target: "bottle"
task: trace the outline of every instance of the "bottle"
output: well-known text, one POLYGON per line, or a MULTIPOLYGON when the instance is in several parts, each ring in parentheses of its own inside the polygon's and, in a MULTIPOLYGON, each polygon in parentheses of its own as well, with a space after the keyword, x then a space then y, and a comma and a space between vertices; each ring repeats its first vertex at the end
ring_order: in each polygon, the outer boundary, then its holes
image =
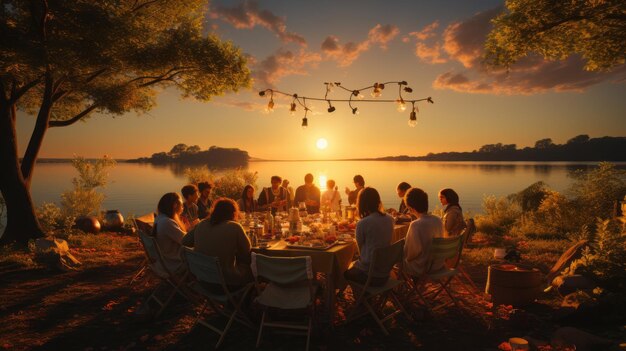
POLYGON ((271 235, 273 231, 274 225, 273 217, 270 211, 271 210, 268 210, 266 215, 264 224, 265 226, 265 234, 267 234, 271 235))
POLYGON ((249 236, 252 248, 253 247, 257 247, 257 240, 256 229, 251 229, 249 232, 249 236))
POLYGON ((282 228, 281 223, 282 219, 281 216, 277 215, 274 218, 273 222, 274 226, 274 234, 275 234, 277 239, 281 239, 282 233, 282 228))

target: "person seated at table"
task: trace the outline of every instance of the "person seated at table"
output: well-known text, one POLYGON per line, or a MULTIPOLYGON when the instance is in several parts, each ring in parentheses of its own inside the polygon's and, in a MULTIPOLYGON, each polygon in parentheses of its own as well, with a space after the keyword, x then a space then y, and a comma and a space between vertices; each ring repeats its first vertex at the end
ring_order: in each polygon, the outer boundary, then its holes
POLYGON ((327 190, 322 194, 321 201, 322 205, 328 207, 329 211, 336 212, 341 210, 341 195, 338 189, 334 180, 328 179, 326 183, 327 190))
MULTIPOLYGON (((443 236, 443 227, 441 218, 428 214, 428 196, 422 189, 416 188, 412 188, 407 191, 404 199, 409 210, 417 219, 411 222, 407 231, 404 249, 404 268, 409 275, 418 276, 425 273, 430 248, 433 238, 443 236)), ((443 262, 437 264, 432 268, 435 269, 443 267, 443 262)))
POLYGON ((208 217, 210 213, 210 208, 212 207, 212 203, 209 197, 211 193, 212 188, 212 184, 208 182, 198 182, 198 188, 200 195, 197 202, 198 210, 198 218, 201 220, 208 217))
MULTIPOLYGON (((360 258, 353 263, 352 267, 344 273, 344 277, 348 280, 365 283, 368 277, 368 274, 375 249, 388 246, 391 244, 392 237, 394 229, 394 221, 392 217, 384 212, 380 196, 377 190, 373 188, 367 187, 359 192, 357 199, 357 210, 361 218, 357 223, 356 228, 356 239, 360 254, 360 258)), ((389 271, 378 271, 374 270, 371 282, 372 286, 381 286, 385 284, 389 277, 389 271)))
POLYGON ((357 197, 360 191, 364 188, 365 184, 365 182, 363 176, 359 175, 355 175, 353 178, 354 184, 356 188, 355 190, 351 190, 347 187, 345 188, 345 192, 348 196, 348 201, 350 205, 352 205, 356 204, 357 197))
POLYGON ((278 211, 286 211, 289 207, 290 203, 289 198, 289 191, 281 186, 282 179, 278 176, 271 176, 271 187, 263 189, 259 195, 258 202, 258 209, 264 211, 270 209, 273 215, 278 211))
POLYGON ((462 212, 462 209, 459 204, 459 195, 452 189, 447 188, 441 190, 439 193, 439 200, 444 207, 442 219, 444 231, 444 237, 459 236, 466 227, 462 212))
POLYGON ((293 203, 295 194, 293 187, 290 186, 289 184, 290 184, 289 180, 283 178, 281 186, 289 191, 289 197, 290 203, 293 203))
POLYGON ((158 214, 154 222, 153 232, 158 246, 161 252, 164 264, 171 273, 178 272, 184 269, 180 253, 182 248, 181 244, 186 234, 181 218, 183 210, 183 202, 180 196, 176 193, 165 193, 158 202, 158 214))
POLYGON ((310 214, 319 213, 320 209, 320 200, 321 196, 319 188, 316 187, 313 182, 315 177, 309 173, 305 175, 304 180, 305 184, 298 187, 295 192, 294 203, 297 204, 304 202, 306 204, 307 212, 310 214))
POLYGON ((184 244, 193 245, 194 250, 206 255, 219 258, 220 263, 226 284, 230 286, 240 286, 253 281, 252 271, 250 266, 251 260, 251 244, 242 226, 237 221, 239 209, 234 200, 226 198, 220 198, 215 201, 212 209, 210 219, 201 222, 191 231, 185 239, 184 244))
POLYGON ((253 186, 249 185, 246 185, 242 192, 241 198, 237 202, 239 210, 247 213, 251 213, 257 211, 258 204, 256 199, 254 198, 254 194, 255 190, 253 186))
POLYGON ((412 217, 404 201, 404 197, 406 193, 412 186, 406 182, 402 182, 397 185, 396 190, 397 194, 401 200, 398 210, 393 209, 389 209, 389 213, 395 218, 397 223, 403 223, 410 222, 416 218, 412 217))
POLYGON ((199 196, 198 192, 198 188, 193 184, 189 184, 184 186, 181 190, 182 195, 184 200, 183 207, 183 211, 181 215, 181 219, 185 225, 185 228, 187 231, 191 229, 199 222, 197 201, 199 196))

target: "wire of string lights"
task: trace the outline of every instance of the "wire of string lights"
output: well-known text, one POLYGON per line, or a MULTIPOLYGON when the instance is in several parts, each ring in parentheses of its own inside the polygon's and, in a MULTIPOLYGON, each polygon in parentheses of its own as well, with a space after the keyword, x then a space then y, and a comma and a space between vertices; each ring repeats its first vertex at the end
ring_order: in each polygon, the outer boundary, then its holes
POLYGON ((330 113, 337 111, 333 103, 346 102, 351 110, 353 115, 358 115, 360 111, 355 103, 396 103, 398 112, 404 112, 410 102, 412 108, 409 117, 408 125, 414 128, 417 124, 417 114, 419 110, 415 103, 424 101, 428 103, 434 103, 431 97, 416 99, 408 99, 403 96, 403 92, 408 94, 413 92, 406 81, 391 81, 380 83, 377 82, 372 85, 357 89, 349 89, 342 85, 341 82, 325 82, 326 91, 323 98, 300 96, 294 93, 292 94, 273 89, 266 89, 259 92, 260 97, 269 96, 269 101, 266 109, 271 112, 274 108, 274 95, 281 95, 291 97, 292 101, 290 104, 290 114, 295 115, 299 106, 304 110, 304 116, 302 120, 302 127, 305 128, 309 125, 307 115, 311 110, 307 104, 307 100, 312 101, 325 101, 328 105, 327 112, 330 113), (398 98, 393 100, 378 99, 387 85, 397 84, 398 88, 398 98), (341 90, 349 94, 347 99, 328 98, 335 89, 341 90), (372 99, 365 99, 363 92, 371 91, 372 99))

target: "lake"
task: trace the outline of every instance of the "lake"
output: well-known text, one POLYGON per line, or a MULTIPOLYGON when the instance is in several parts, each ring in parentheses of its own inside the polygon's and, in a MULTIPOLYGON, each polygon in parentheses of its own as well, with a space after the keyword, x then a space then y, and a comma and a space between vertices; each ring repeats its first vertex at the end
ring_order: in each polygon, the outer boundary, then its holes
MULTIPOLYGON (((305 173, 313 173, 316 184, 325 184, 325 179, 334 179, 342 193, 343 204, 347 204, 347 198, 343 191, 346 186, 354 188, 352 177, 356 174, 364 175, 366 186, 374 187, 380 192, 385 208, 398 206, 400 201, 395 192, 396 185, 402 181, 408 181, 412 186, 422 188, 428 193, 430 209, 440 207, 437 196, 439 190, 447 187, 455 189, 459 195, 464 212, 481 213, 481 202, 485 195, 505 196, 521 190, 537 181, 543 181, 558 192, 568 188, 572 181, 567 174, 575 169, 592 167, 598 163, 532 162, 485 162, 361 161, 265 161, 261 162, 250 162, 247 169, 258 172, 258 188, 269 186, 271 175, 278 175, 289 179, 294 189, 303 183, 305 173)), ((154 211, 161 195, 167 192, 179 191, 186 182, 182 166, 161 166, 120 162, 110 171, 109 184, 103 191, 107 196, 102 209, 119 209, 124 215, 133 214, 140 215, 154 211)), ((33 199, 37 206, 45 202, 60 202, 60 193, 72 188, 71 179, 78 174, 70 163, 37 163, 32 184, 33 199)), ((626 168, 626 163, 621 163, 618 168, 626 168)))

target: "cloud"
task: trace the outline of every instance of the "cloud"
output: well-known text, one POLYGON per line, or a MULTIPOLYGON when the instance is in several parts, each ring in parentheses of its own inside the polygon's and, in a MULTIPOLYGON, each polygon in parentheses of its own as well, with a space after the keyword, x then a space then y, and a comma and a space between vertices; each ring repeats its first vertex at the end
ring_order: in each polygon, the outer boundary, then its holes
POLYGON ((378 44, 381 48, 386 49, 388 43, 392 40, 399 34, 399 30, 397 26, 393 25, 382 25, 378 24, 368 32, 368 40, 370 44, 378 44))
POLYGON ((284 49, 280 49, 274 54, 267 57, 263 60, 252 65, 252 75, 256 87, 261 89, 274 87, 274 84, 284 77, 291 75, 308 75, 308 68, 315 68, 322 59, 320 53, 309 52, 303 48, 296 52, 284 49))
POLYGON ((439 22, 436 21, 424 27, 421 31, 411 32, 407 36, 403 38, 403 42, 410 43, 412 39, 416 39, 415 50, 415 55, 422 61, 431 64, 445 63, 449 61, 443 50, 443 44, 438 41, 437 40, 438 33, 436 31, 439 26, 439 22))
POLYGON ((277 35, 283 43, 292 42, 305 46, 307 41, 299 34, 287 31, 287 27, 285 22, 285 18, 278 16, 267 10, 260 10, 258 1, 250 0, 230 8, 219 6, 213 7, 210 16, 214 19, 219 19, 229 23, 239 29, 251 29, 258 25, 271 31, 277 35))
POLYGON ((359 43, 351 42, 341 45, 338 37, 333 35, 328 36, 321 44, 321 48, 326 58, 337 61, 340 67, 345 67, 349 66, 363 53, 369 50, 371 46, 376 45, 385 50, 389 42, 393 40, 399 33, 398 27, 394 25, 384 25, 378 24, 369 30, 367 39, 359 43))
POLYGON ((483 66, 484 43, 491 28, 491 19, 501 12, 501 7, 479 13, 464 21, 449 24, 438 37, 431 34, 438 28, 431 24, 419 32, 410 33, 410 37, 418 40, 416 47, 416 56, 428 63, 458 62, 463 68, 450 70, 438 76, 433 83, 435 89, 446 89, 467 93, 514 95, 518 94, 525 95, 549 92, 582 91, 594 85, 608 81, 618 82, 626 76, 626 64, 609 73, 588 72, 584 70, 584 61, 578 56, 574 55, 562 61, 547 61, 537 55, 529 55, 511 67, 508 72, 504 70, 490 70, 483 66), (431 40, 427 45, 425 40, 431 40))

